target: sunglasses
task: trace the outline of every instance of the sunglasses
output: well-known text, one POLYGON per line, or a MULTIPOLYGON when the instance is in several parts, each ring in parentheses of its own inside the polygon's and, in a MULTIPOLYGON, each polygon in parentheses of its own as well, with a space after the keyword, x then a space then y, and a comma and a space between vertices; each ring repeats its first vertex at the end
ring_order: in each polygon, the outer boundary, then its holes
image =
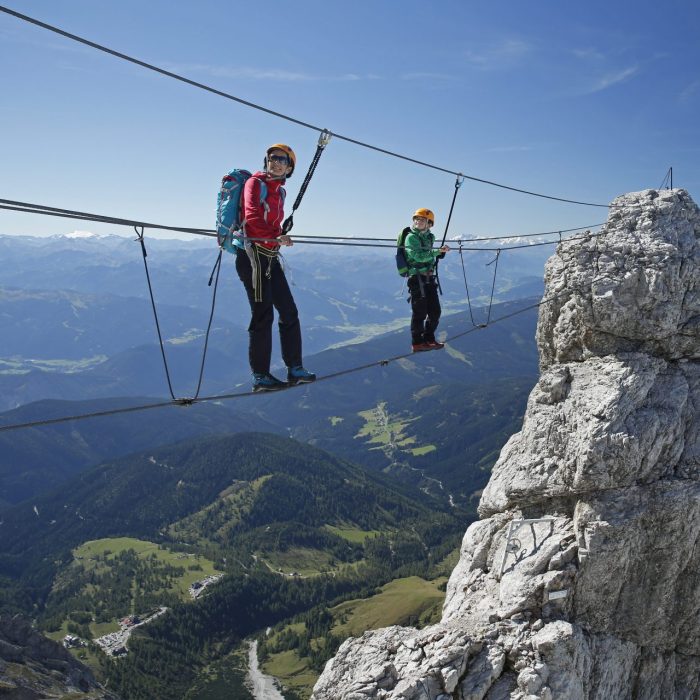
POLYGON ((289 158, 285 155, 270 155, 268 157, 269 161, 275 163, 279 163, 287 165, 289 164, 289 158))

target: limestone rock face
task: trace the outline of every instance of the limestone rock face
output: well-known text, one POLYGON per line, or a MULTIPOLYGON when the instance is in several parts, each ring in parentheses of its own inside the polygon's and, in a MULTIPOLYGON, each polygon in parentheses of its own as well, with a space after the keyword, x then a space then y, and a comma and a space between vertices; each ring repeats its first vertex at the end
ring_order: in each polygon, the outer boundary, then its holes
POLYGON ((616 198, 601 235, 561 245, 546 265, 546 287, 537 330, 542 375, 530 396, 522 429, 505 444, 480 503, 481 520, 471 525, 464 536, 460 560, 450 577, 441 623, 426 629, 386 628, 346 641, 325 669, 314 690, 314 700, 404 699, 409 700, 700 700, 700 211, 684 190, 645 191, 616 198))
POLYGON ((698 208, 684 190, 653 191, 648 190, 619 197, 613 202, 604 235, 581 245, 563 245, 548 262, 545 270, 546 298, 561 294, 558 299, 542 307, 537 332, 542 367, 624 352, 641 352, 671 360, 700 358, 700 287, 697 277, 698 256, 697 229, 698 208))

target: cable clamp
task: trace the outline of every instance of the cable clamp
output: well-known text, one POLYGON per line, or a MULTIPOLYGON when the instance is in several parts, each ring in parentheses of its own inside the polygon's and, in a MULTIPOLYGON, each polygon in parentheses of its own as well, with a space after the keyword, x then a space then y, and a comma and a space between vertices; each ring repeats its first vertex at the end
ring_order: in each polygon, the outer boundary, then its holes
POLYGON ((190 406, 194 404, 196 399, 192 398, 177 398, 173 400, 174 405, 185 406, 190 406))
POLYGON ((489 266, 497 262, 501 253, 501 249, 499 248, 497 249, 496 250, 496 257, 488 263, 487 262, 485 266, 489 266))
POLYGON ((329 143, 333 135, 329 130, 323 129, 319 137, 318 143, 318 147, 322 149, 326 147, 329 143))
POLYGON ((389 364, 389 360, 388 359, 384 359, 379 361, 379 365, 382 366, 386 366, 389 364))
POLYGON ((137 235, 136 241, 140 243, 142 251, 142 254, 144 258, 144 263, 147 256, 147 253, 145 245, 145 241, 144 234, 145 236, 144 226, 140 226, 140 233, 138 226, 133 226, 134 230, 137 235))

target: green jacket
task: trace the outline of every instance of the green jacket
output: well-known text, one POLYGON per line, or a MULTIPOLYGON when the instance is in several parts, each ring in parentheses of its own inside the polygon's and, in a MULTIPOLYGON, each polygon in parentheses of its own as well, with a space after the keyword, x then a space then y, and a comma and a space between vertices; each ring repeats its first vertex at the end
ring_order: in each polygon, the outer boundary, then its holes
POLYGON ((434 270, 437 258, 443 256, 438 249, 433 249, 435 238, 431 230, 427 229, 421 232, 416 229, 411 228, 404 241, 406 259, 409 266, 409 277, 420 273, 425 275, 434 270))

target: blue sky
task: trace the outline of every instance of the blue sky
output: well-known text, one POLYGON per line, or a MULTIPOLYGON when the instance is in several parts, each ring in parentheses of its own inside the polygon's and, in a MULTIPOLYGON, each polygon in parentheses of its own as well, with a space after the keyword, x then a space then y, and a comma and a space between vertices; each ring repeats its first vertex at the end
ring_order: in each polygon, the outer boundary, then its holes
MULTIPOLYGON (((222 3, 144 0, 7 0, 10 8, 167 69, 337 133, 480 178, 560 197, 606 204, 621 193, 660 186, 669 166, 674 167, 674 183, 700 198, 700 8, 689 0, 565 3, 560 1, 438 2, 395 1, 222 3)), ((0 62, 2 78, 0 197, 181 226, 212 227, 214 203, 221 176, 231 167, 258 168, 266 145, 278 141, 291 143, 299 157, 297 172, 287 185, 291 203, 315 149, 315 132, 176 82, 0 13, 0 62)), ((426 206, 437 212, 436 231, 442 233, 455 178, 333 139, 323 157, 295 221, 295 233, 389 237, 407 223, 414 208, 426 206)), ((607 210, 551 202, 467 181, 460 192, 450 234, 499 235, 591 225, 605 220, 607 210)), ((44 235, 81 229, 120 233, 112 227, 0 211, 0 233, 44 235)))

